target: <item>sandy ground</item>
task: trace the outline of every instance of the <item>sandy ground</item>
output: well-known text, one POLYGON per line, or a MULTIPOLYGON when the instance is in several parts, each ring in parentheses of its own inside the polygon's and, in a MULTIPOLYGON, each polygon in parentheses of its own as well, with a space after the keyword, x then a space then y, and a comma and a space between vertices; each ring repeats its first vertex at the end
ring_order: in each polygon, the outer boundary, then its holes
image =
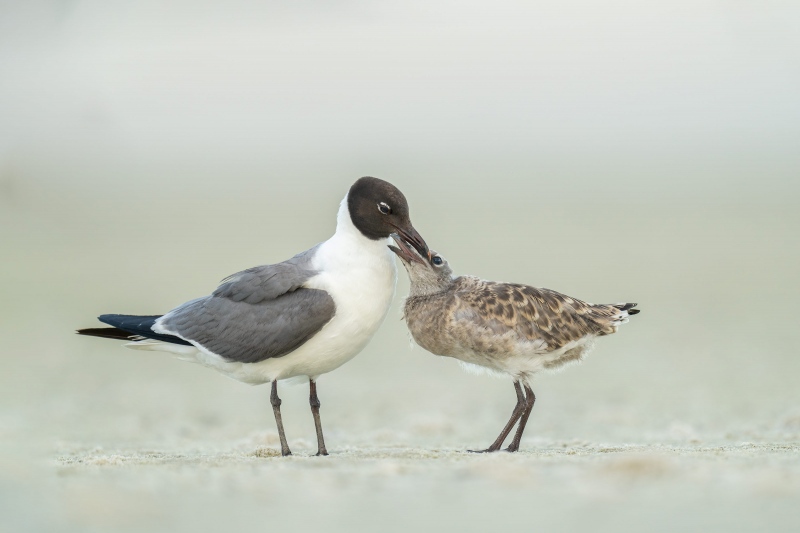
POLYGON ((637 530, 674 531, 677 526, 691 530, 760 530, 766 519, 776 531, 790 531, 797 524, 796 508, 800 479, 796 444, 655 445, 571 443, 529 439, 524 453, 476 457, 457 450, 432 446, 409 447, 405 442, 376 447, 346 447, 323 461, 310 457, 278 458, 272 440, 253 438, 230 444, 226 451, 213 451, 220 443, 175 450, 72 450, 56 459, 53 469, 58 480, 52 490, 60 496, 61 518, 80 526, 162 529, 191 525, 193 529, 267 525, 309 529, 406 531, 410 529, 485 531, 487 527, 543 527, 560 530, 592 528, 602 531, 637 530))
MULTIPOLYGON (((775 209, 643 208, 629 215, 638 223, 621 229, 612 244, 587 232, 592 220, 554 210, 542 213, 558 231, 540 235, 536 248, 514 246, 526 213, 512 209, 497 219, 498 240, 469 217, 436 221, 433 208, 418 207, 420 229, 459 271, 552 287, 594 301, 638 300, 644 311, 615 337, 601 340, 585 364, 542 379, 535 389, 538 398, 520 454, 466 454, 464 449, 489 445, 505 421, 514 403, 513 389, 505 381, 462 373, 455 363, 411 348, 396 303, 387 322, 362 355, 318 382, 330 458, 314 458, 313 426, 304 385, 280 388, 293 458, 280 458, 266 387, 249 387, 163 355, 127 351, 111 342, 72 336, 73 328, 90 326, 99 312, 155 313, 208 290, 215 280, 246 266, 281 259, 327 235, 335 206, 321 207, 320 220, 286 235, 265 231, 274 242, 265 253, 239 241, 229 228, 248 221, 237 211, 210 221, 169 218, 187 204, 156 204, 146 221, 138 217, 141 207, 118 205, 79 210, 17 206, 0 212, 3 242, 14 252, 2 261, 2 375, 0 379, 0 527, 3 531, 178 531, 262 530, 279 531, 482 531, 523 527, 549 530, 638 531, 796 531, 800 525, 800 421, 796 315, 798 252, 793 243, 800 223, 796 211, 775 209), (145 242, 142 236, 167 219, 187 240, 176 248, 168 239, 145 242), (124 242, 118 238, 133 219, 145 227, 124 242), (542 261, 536 250, 557 250, 562 262, 542 261), (207 232, 192 237, 192 224, 207 232)), ((267 216, 285 220, 293 214, 274 205, 267 216)))

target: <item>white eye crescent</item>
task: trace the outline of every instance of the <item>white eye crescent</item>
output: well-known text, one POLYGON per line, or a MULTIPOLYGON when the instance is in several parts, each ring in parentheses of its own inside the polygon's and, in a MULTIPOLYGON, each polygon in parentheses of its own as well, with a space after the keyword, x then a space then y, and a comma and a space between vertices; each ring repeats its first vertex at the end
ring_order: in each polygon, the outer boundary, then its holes
POLYGON ((378 209, 382 214, 387 215, 391 214, 392 210, 390 206, 384 202, 380 202, 378 205, 378 209))

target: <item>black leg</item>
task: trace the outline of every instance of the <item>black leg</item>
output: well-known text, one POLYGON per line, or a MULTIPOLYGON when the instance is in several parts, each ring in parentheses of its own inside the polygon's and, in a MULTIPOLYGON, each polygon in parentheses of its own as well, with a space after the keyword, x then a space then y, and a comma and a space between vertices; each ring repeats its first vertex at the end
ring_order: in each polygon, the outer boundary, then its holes
POLYGON ((505 451, 512 452, 518 451, 521 439, 527 422, 530 415, 536 399, 533 390, 527 385, 525 385, 526 399, 526 407, 519 421, 519 425, 511 444, 507 447, 505 451))
POLYGON ((514 385, 517 396, 517 403, 508 422, 494 442, 486 450, 469 450, 474 453, 479 453, 494 452, 499 450, 516 422, 523 414, 526 407, 526 400, 519 382, 515 380, 514 385))
POLYGON ((310 404, 312 413, 314 420, 318 444, 318 449, 317 456, 326 456, 328 453, 325 446, 319 411, 321 405, 317 395, 316 386, 316 382, 309 378, 310 390, 310 404))
POLYGON ((277 389, 277 382, 275 379, 272 383, 270 399, 279 433, 279 436, 281 444, 281 452, 283 456, 292 455, 288 445, 285 434, 280 410, 281 400, 278 396, 277 389))

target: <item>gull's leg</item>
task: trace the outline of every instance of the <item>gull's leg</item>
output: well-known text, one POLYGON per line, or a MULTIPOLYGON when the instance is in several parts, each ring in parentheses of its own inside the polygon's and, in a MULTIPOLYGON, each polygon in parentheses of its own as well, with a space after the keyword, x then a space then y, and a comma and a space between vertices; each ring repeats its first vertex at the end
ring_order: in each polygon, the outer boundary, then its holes
POLYGON ((281 400, 278 396, 277 389, 277 380, 273 380, 272 383, 270 399, 279 433, 279 436, 281 444, 281 452, 283 456, 292 455, 288 445, 285 434, 280 410, 281 400))
POLYGON ((321 405, 317 395, 316 386, 316 382, 312 379, 309 378, 310 392, 310 404, 312 413, 314 420, 318 444, 318 449, 317 456, 326 456, 328 453, 325 446, 319 411, 321 405))
POLYGON ((517 396, 517 403, 508 422, 494 442, 485 450, 469 450, 470 452, 477 453, 495 452, 499 450, 516 422, 522 416, 526 406, 526 399, 524 395, 519 381, 514 381, 514 385, 517 396))
POLYGON ((527 422, 530 415, 536 399, 534 393, 530 387, 526 383, 525 387, 526 397, 526 407, 519 421, 519 425, 517 429, 516 433, 512 442, 504 451, 513 452, 518 451, 521 439, 527 422))

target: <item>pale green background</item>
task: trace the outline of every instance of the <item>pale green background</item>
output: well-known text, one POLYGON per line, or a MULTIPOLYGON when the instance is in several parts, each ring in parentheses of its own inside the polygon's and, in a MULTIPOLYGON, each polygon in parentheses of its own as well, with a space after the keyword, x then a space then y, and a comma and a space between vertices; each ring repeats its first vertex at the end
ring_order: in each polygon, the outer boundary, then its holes
POLYGON ((407 531, 411 530, 790 531, 800 527, 800 432, 798 332, 800 193, 800 9, 796 2, 748 1, 594 2, 565 2, 244 2, 0 2, 0 526, 3 531, 407 531), (471 456, 460 451, 490 443, 512 409, 514 394, 507 382, 465 374, 454 363, 411 348, 400 314, 405 275, 387 322, 361 355, 318 383, 331 458, 307 458, 315 447, 306 387, 282 387, 284 417, 295 458, 273 457, 277 442, 266 387, 248 387, 168 356, 127 351, 114 342, 73 336, 102 312, 154 314, 212 290, 219 279, 249 266, 282 260, 331 235, 338 203, 356 177, 369 174, 390 180, 406 192, 416 227, 458 272, 549 287, 594 302, 638 301, 643 311, 615 337, 602 339, 587 362, 536 384, 538 399, 520 455, 471 456))

